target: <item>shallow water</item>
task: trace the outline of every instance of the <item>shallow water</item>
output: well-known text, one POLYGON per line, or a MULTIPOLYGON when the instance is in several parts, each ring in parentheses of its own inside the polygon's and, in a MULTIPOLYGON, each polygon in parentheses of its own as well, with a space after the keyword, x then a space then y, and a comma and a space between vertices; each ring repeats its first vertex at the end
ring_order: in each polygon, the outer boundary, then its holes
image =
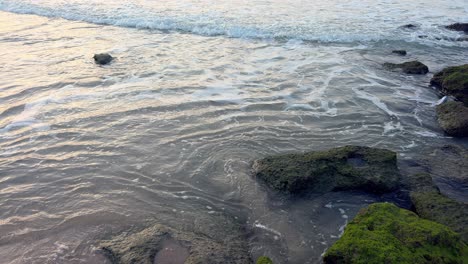
POLYGON ((321 254, 337 239, 346 223, 364 206, 378 198, 358 193, 333 193, 311 199, 290 199, 270 193, 251 176, 251 162, 266 155, 296 151, 316 150, 351 144, 387 148, 400 152, 400 158, 410 157, 429 145, 467 142, 445 137, 435 120, 434 104, 439 100, 436 91, 428 86, 431 76, 410 76, 384 70, 381 63, 417 59, 427 64, 433 73, 446 66, 466 63, 468 42, 452 41, 461 34, 443 29, 442 25, 462 19, 468 12, 462 0, 440 6, 442 1, 376 1, 348 1, 346 5, 333 1, 308 2, 302 1, 185 1, 172 2, 132 1, 131 5, 116 1, 105 5, 87 1, 0 1, 0 9, 30 15, 0 12, 0 252, 3 263, 101 263, 105 261, 95 250, 98 240, 155 218, 160 223, 190 222, 193 212, 213 213, 221 211, 235 216, 249 228, 252 256, 269 255, 278 263, 319 263, 321 254), (92 54, 109 51, 118 58, 109 66, 99 67, 92 62, 92 54), (400 25, 416 22, 421 26, 415 31, 397 29, 400 25), (406 49, 410 55, 403 58, 390 53, 394 49, 406 49))

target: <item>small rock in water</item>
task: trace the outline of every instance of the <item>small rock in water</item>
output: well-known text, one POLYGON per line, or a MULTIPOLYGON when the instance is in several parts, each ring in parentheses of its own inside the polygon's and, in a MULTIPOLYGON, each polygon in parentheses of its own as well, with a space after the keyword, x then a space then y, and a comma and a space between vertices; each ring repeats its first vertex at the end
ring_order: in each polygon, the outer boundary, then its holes
POLYGON ((408 61, 410 62, 405 62, 400 64, 388 63, 384 63, 384 67, 391 70, 396 69, 401 69, 404 73, 411 74, 425 74, 429 72, 429 68, 425 65, 422 63, 418 61, 408 61))
POLYGON ((405 50, 393 50, 392 53, 404 56, 408 54, 407 53, 405 50))
POLYGON ((106 53, 101 53, 99 54, 95 54, 93 58, 94 58, 95 63, 99 64, 100 65, 105 65, 110 63, 113 59, 113 58, 110 54, 106 53))
POLYGON ((446 26, 446 28, 454 31, 463 31, 468 34, 468 23, 457 23, 453 24, 446 26))
POLYGON ((417 25, 411 24, 406 24, 400 27, 408 29, 414 29, 418 27, 417 25))

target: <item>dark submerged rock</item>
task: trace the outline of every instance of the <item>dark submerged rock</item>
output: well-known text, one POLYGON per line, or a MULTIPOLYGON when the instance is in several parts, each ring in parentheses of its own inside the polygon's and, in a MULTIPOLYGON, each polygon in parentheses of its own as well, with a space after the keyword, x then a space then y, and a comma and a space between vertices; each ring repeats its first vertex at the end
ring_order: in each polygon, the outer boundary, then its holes
POLYGON ((468 243, 468 204, 462 203, 449 198, 440 193, 439 188, 433 184, 432 177, 426 173, 420 173, 409 177, 410 190, 410 196, 414 209, 419 216, 445 225, 449 227, 460 234, 465 243, 468 243))
POLYGON ((329 191, 350 190, 361 190, 373 193, 383 193, 395 190, 399 187, 400 175, 397 166, 397 162, 396 153, 388 150, 357 146, 346 146, 325 151, 317 151, 300 154, 291 154, 272 156, 255 161, 253 166, 256 177, 264 181, 267 185, 276 190, 292 194, 306 192, 324 193, 329 191))
POLYGON ((468 137, 468 108, 461 102, 454 101, 450 101, 441 104, 436 107, 437 120, 445 133, 451 136, 458 137, 468 137))
POLYGON ((401 28, 410 29, 414 29, 418 27, 417 25, 413 24, 406 24, 402 26, 401 27, 401 28))
POLYGON ((391 70, 397 69, 401 69, 404 73, 411 74, 425 74, 429 72, 429 70, 427 66, 422 63, 418 61, 408 61, 410 62, 405 62, 400 64, 388 63, 384 63, 384 67, 391 70))
POLYGON ((444 69, 433 76, 430 83, 434 86, 440 89, 443 94, 448 95, 454 96, 458 100, 462 102, 468 107, 468 64, 465 65, 450 67, 444 69))
POLYGON ((175 256, 181 263, 188 264, 252 264, 250 257, 245 231, 235 220, 224 216, 220 215, 208 223, 202 223, 194 230, 182 230, 158 224, 154 224, 142 230, 132 233, 126 232, 109 240, 102 241, 101 245, 101 250, 113 264, 153 264, 157 260, 175 260, 175 256), (169 246, 173 253, 166 250, 169 246))
POLYGON ((365 263, 373 264, 390 263, 410 264, 439 263, 456 263, 463 264, 468 257, 468 246, 463 242, 458 234, 441 224, 420 218, 413 212, 400 208, 390 203, 375 203, 366 208, 362 209, 354 219, 348 224, 342 237, 331 247, 326 252, 323 259, 325 264, 342 264, 365 263))
POLYGON ((113 59, 113 58, 110 54, 106 53, 102 53, 100 54, 96 54, 93 56, 95 63, 99 64, 100 65, 105 65, 110 63, 113 59))
POLYGON ((404 50, 393 50, 392 53, 397 54, 403 56, 407 55, 407 52, 404 50))
POLYGON ((468 34, 468 23, 456 23, 454 24, 453 24, 446 26, 446 28, 451 30, 458 31, 462 31, 468 34))

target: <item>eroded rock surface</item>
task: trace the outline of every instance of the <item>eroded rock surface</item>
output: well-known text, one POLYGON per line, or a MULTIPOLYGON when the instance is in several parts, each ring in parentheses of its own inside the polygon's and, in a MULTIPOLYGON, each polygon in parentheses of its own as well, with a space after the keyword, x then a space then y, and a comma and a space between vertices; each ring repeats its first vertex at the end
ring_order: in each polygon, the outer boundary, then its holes
POLYGON ((291 154, 272 156, 255 161, 254 166, 255 175, 273 189, 289 193, 295 193, 310 192, 323 193, 331 191, 348 190, 361 190, 373 193, 383 193, 395 190, 399 185, 400 176, 396 162, 396 153, 388 150, 357 146, 346 146, 325 151, 316 151, 300 154, 291 154))
POLYGON ((252 262, 247 244, 245 231, 241 225, 234 219, 220 214, 215 216, 208 222, 200 222, 195 228, 188 230, 182 228, 178 229, 156 223, 136 232, 126 232, 116 236, 108 240, 102 241, 101 246, 102 251, 113 264, 153 264, 157 260, 161 263, 166 260, 171 261, 177 260, 184 264, 251 264, 252 262))

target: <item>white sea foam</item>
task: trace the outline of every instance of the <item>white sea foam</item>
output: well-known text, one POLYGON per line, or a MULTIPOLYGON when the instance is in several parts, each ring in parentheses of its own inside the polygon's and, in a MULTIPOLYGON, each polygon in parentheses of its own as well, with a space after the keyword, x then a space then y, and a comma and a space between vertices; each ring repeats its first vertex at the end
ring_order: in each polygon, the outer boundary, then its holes
POLYGON ((463 34, 444 29, 441 25, 463 20, 467 15, 465 0, 455 0, 448 3, 441 1, 413 1, 409 3, 405 1, 363 1, 353 0, 346 3, 336 0, 307 2, 294 0, 284 1, 275 0, 261 1, 216 1, 206 0, 198 1, 188 0, 174 1, 164 0, 155 2, 151 1, 127 1, 119 0, 106 3, 95 0, 86 1, 76 0, 67 1, 57 0, 36 1, 32 0, 2 0, 0 4, 0 10, 24 14, 32 14, 49 17, 54 17, 100 24, 147 29, 177 31, 209 36, 223 35, 238 38, 274 38, 326 42, 360 42, 386 40, 400 40, 427 44, 459 46, 468 46, 467 41, 454 41, 463 34), (405 23, 413 22, 413 20, 422 22, 416 30, 403 30, 398 27, 405 23))

